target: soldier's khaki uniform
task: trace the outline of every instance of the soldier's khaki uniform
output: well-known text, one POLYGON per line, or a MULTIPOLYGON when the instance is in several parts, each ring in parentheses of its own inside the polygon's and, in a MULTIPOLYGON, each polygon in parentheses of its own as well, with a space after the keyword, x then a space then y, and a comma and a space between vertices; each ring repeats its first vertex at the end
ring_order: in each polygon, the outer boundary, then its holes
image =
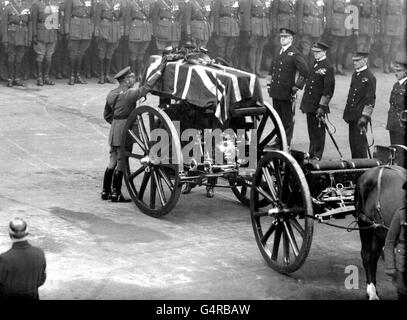
POLYGON ((389 73, 390 65, 394 60, 399 49, 403 37, 406 37, 405 31, 406 29, 406 11, 407 9, 405 0, 382 0, 380 9, 381 19, 381 29, 383 50, 384 73, 389 73))
POLYGON ((184 5, 182 9, 182 33, 186 35, 187 40, 191 40, 192 44, 201 47, 206 47, 210 37, 211 33, 210 17, 211 13, 211 7, 208 3, 207 5, 204 0, 187 0, 184 5))
POLYGON ((220 0, 213 2, 212 12, 213 16, 213 25, 214 41, 218 49, 218 56, 224 59, 230 63, 232 62, 232 56, 238 40, 239 36, 239 2, 236 0, 220 0))
POLYGON ((127 9, 126 24, 125 32, 128 36, 129 40, 129 48, 132 71, 136 74, 136 81, 140 81, 143 67, 143 61, 152 37, 151 10, 150 2, 142 0, 132 0, 127 9))
POLYGON ((67 43, 64 29, 65 25, 64 20, 64 0, 58 0, 58 20, 59 26, 57 32, 57 42, 54 55, 53 56, 53 60, 54 70, 57 79, 61 79, 67 77, 68 57, 67 43))
POLYGON ((376 20, 377 16, 377 8, 374 0, 353 0, 353 4, 358 7, 359 11, 359 26, 356 42, 357 51, 365 51, 369 52, 374 40, 376 20))
POLYGON ((33 39, 33 47, 36 54, 37 78, 37 85, 41 85, 45 84, 52 85, 55 83, 50 80, 49 76, 51 65, 53 55, 55 51, 59 26, 59 8, 57 2, 54 0, 38 0, 31 6, 31 16, 33 39), (44 63, 44 77, 42 72, 43 61, 44 63))
POLYGON ((100 76, 99 83, 102 84, 105 82, 115 83, 109 76, 112 58, 114 52, 118 47, 120 38, 124 35, 124 21, 125 9, 119 0, 100 0, 95 6, 95 37, 97 40, 98 55, 100 66, 100 76))
POLYGON ((64 10, 64 19, 65 25, 64 30, 68 40, 68 45, 70 68, 70 77, 69 84, 73 85, 76 83, 87 84, 80 76, 83 57, 90 44, 94 30, 94 25, 92 21, 93 9, 91 0, 66 0, 64 10))
POLYGON ((324 25, 325 5, 323 0, 297 0, 297 11, 298 25, 297 29, 299 42, 299 49, 311 65, 313 64, 314 58, 313 54, 311 52, 311 48, 312 44, 318 41, 322 35, 324 30, 324 25))
POLYGON ((249 47, 248 64, 249 62, 249 71, 256 74, 261 77, 264 77, 261 73, 261 66, 263 50, 268 40, 270 33, 270 8, 271 2, 264 0, 246 0, 241 3, 241 31, 243 30, 248 33, 248 42, 244 45, 249 47))
POLYGON ((348 28, 345 23, 346 18, 348 17, 349 13, 346 12, 346 7, 351 4, 350 0, 326 0, 326 32, 329 37, 329 41, 331 45, 329 51, 332 64, 337 73, 344 75, 343 67, 345 64, 346 59, 345 52, 345 47, 346 43, 349 39, 353 32, 352 28, 348 28))
MULTIPOLYGON (((4 46, 1 40, 1 31, 0 33, 0 80, 7 80, 6 60, 6 54, 4 46)), ((2 27, 3 16, 3 13, 5 5, 5 1, 4 0, 0 0, 0 31, 2 27)))
POLYGON ((11 0, 6 6, 3 13, 2 30, 2 42, 6 48, 6 50, 8 57, 8 86, 17 85, 23 85, 22 81, 20 80, 23 58, 26 51, 31 45, 32 37, 32 33, 30 19, 30 7, 26 1, 20 1, 18 2, 11 0))
POLYGON ((157 0, 152 9, 152 16, 153 34, 155 38, 156 42, 157 49, 161 51, 168 46, 177 47, 181 39, 181 16, 179 4, 179 1, 171 0, 157 0))
MULTIPOLYGON (((273 0, 271 10, 272 12, 270 16, 270 24, 272 29, 273 39, 275 51, 273 54, 275 56, 280 48, 280 44, 279 29, 282 28, 291 30, 297 32, 296 2, 296 0, 273 0)), ((294 38, 294 43, 296 42, 294 38)))

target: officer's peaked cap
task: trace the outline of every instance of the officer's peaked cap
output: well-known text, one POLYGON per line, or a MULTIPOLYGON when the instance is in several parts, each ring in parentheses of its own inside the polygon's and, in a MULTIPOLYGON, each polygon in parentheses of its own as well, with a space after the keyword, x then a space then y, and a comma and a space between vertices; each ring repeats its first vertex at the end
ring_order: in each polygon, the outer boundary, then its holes
POLYGON ((294 31, 287 28, 281 28, 279 29, 280 35, 283 34, 288 34, 294 36, 296 33, 294 31))
POLYGON ((312 48, 313 51, 323 51, 321 50, 325 51, 329 49, 329 47, 326 43, 319 41, 317 42, 315 42, 312 48))
POLYGON ((9 233, 13 238, 18 239, 22 238, 28 235, 27 228, 27 223, 21 218, 15 218, 9 222, 9 233))
POLYGON ((407 69, 407 56, 405 52, 400 52, 396 55, 395 64, 395 69, 396 69, 400 70, 407 69))
POLYGON ((121 80, 128 75, 131 74, 131 70, 130 66, 128 66, 126 67, 117 73, 117 74, 113 77, 119 81, 121 80))
POLYGON ((368 57, 369 56, 369 52, 367 51, 356 51, 352 53, 354 54, 353 55, 352 59, 357 60, 368 57))

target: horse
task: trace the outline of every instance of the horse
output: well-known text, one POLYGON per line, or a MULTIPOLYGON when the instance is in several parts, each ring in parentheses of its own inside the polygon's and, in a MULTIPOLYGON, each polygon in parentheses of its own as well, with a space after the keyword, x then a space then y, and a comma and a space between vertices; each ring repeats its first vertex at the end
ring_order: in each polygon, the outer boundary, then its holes
POLYGON ((363 173, 358 179, 355 192, 355 202, 359 228, 359 232, 361 243, 361 255, 366 276, 367 287, 366 293, 369 300, 378 300, 379 298, 376 286, 376 273, 378 260, 382 253, 388 229, 394 214, 397 210, 405 204, 405 191, 402 187, 407 180, 407 170, 397 165, 386 165, 372 168, 363 173))

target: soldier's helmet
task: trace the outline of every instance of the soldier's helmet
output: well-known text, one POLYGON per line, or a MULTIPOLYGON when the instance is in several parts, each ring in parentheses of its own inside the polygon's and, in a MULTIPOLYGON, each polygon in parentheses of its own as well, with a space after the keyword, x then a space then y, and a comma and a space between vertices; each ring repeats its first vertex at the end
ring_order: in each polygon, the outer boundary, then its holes
POLYGON ((16 239, 20 239, 28 235, 27 227, 27 223, 21 218, 19 218, 17 217, 10 221, 9 226, 9 233, 11 237, 16 239))

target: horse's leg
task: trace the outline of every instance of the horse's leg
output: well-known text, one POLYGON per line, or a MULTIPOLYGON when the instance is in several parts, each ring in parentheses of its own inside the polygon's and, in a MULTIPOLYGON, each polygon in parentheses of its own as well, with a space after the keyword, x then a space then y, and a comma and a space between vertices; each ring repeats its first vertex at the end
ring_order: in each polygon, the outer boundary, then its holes
MULTIPOLYGON (((361 242, 361 255, 366 276, 367 289, 366 293, 369 300, 373 300, 378 299, 376 291, 375 284, 373 281, 374 278, 372 274, 372 254, 371 252, 372 248, 373 234, 373 230, 369 229, 364 230, 359 231, 361 242)), ((359 221, 359 227, 365 227, 368 225, 359 221)))
MULTIPOLYGON (((376 287, 376 277, 378 261, 381 255, 382 250, 384 246, 384 238, 380 236, 376 233, 373 234, 371 253, 371 257, 370 261, 371 265, 370 264, 371 276, 371 281, 376 287)), ((376 295, 378 295, 377 288, 376 290, 376 295)))

